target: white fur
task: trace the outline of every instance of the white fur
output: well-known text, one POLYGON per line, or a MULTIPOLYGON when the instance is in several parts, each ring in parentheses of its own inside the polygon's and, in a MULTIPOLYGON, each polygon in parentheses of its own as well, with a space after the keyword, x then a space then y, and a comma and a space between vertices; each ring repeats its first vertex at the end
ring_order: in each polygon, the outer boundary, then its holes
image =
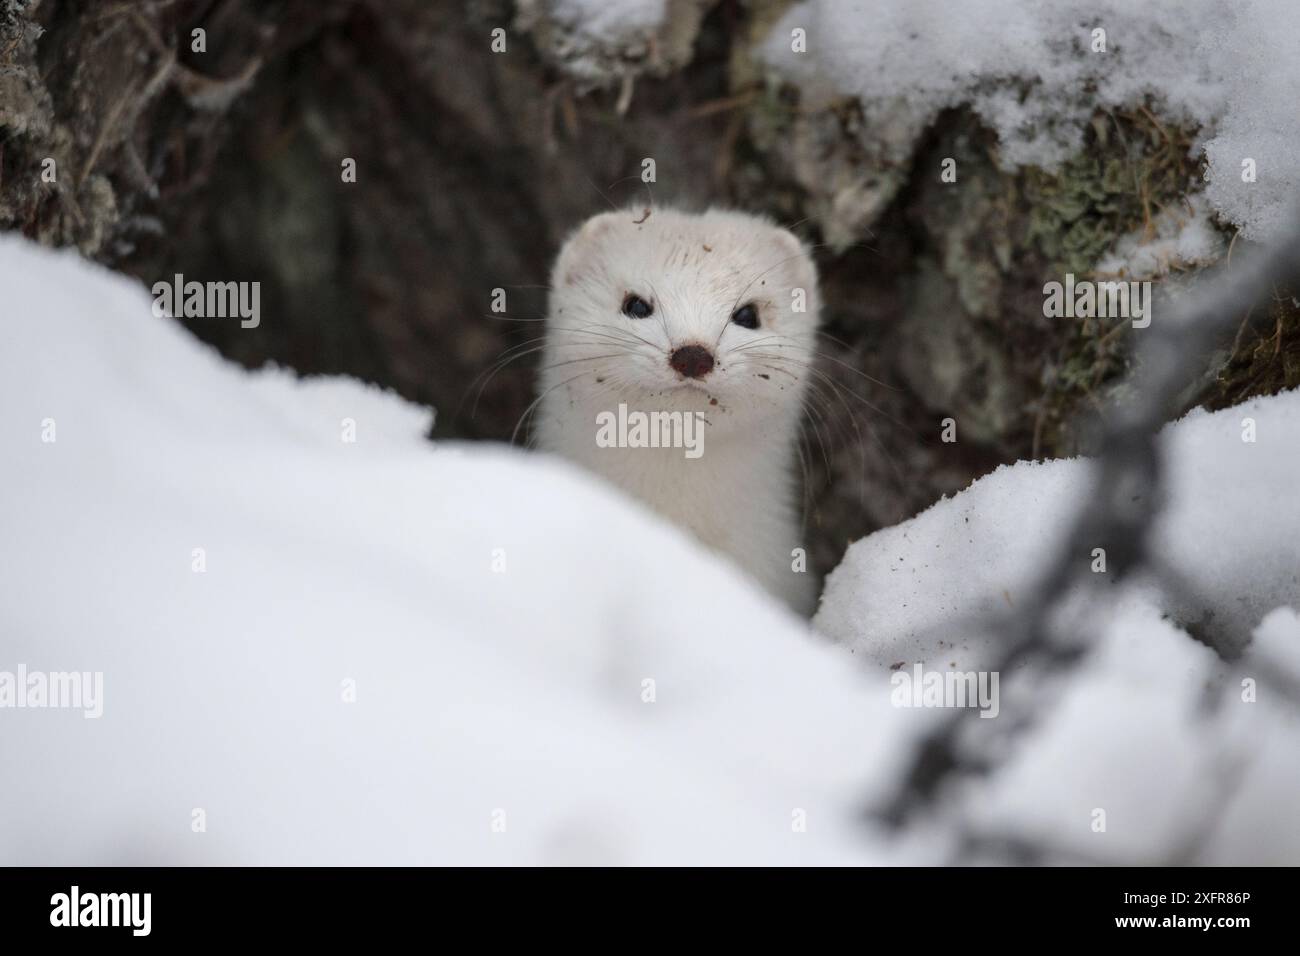
POLYGON ((801 546, 796 444, 819 313, 815 266, 796 236, 764 219, 737 212, 713 210, 697 215, 659 208, 637 209, 594 216, 572 235, 561 250, 553 272, 535 427, 538 446, 581 464, 635 496, 732 559, 770 591, 800 610, 808 610, 812 593, 810 573, 792 571, 792 550, 801 546), (612 448, 597 446, 597 415, 616 411, 620 402, 640 412, 704 412, 703 454, 688 459, 681 448, 612 448), (672 350, 691 343, 709 347, 717 365, 703 379, 687 380, 668 365, 672 350), (623 315, 622 304, 630 292, 653 304, 655 314, 640 320, 623 315), (759 306, 760 326, 752 331, 730 321, 734 310, 750 302, 759 306), (794 289, 804 289, 806 311, 794 311, 794 289))

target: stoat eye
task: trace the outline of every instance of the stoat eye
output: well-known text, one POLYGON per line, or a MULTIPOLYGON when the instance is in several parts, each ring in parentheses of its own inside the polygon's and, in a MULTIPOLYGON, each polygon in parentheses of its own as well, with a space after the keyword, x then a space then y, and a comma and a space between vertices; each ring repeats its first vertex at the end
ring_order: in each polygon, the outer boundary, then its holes
POLYGON ((639 319, 646 318, 653 314, 653 306, 637 295, 629 293, 625 298, 622 305, 622 312, 630 318, 639 319))
POLYGON ((731 321, 740 326, 749 329, 754 329, 758 327, 759 323, 759 318, 757 310, 752 302, 741 307, 734 312, 731 317, 731 321))

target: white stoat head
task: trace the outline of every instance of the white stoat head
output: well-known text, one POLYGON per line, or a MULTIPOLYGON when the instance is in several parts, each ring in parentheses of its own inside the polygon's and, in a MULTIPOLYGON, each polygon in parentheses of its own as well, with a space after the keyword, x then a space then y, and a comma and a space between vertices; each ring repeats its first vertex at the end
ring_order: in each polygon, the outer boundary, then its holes
POLYGON ((661 208, 637 207, 593 216, 569 238, 560 252, 552 276, 542 388, 614 407, 621 402, 640 409, 706 410, 714 427, 728 422, 797 421, 813 362, 819 306, 815 265, 797 236, 765 219, 739 212, 712 210, 697 215, 661 208))

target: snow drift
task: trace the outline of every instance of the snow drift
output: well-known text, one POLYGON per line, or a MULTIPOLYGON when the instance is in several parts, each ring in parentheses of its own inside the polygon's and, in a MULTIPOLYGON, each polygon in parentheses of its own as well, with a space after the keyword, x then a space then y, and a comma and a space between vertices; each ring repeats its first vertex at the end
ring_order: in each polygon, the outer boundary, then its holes
MULTIPOLYGON (((1083 486, 1084 462, 1006 468, 909 522, 857 543, 831 581, 816 623, 841 646, 812 633, 731 569, 631 502, 555 461, 505 448, 427 443, 428 412, 350 380, 301 381, 284 371, 247 372, 227 364, 169 319, 155 316, 144 288, 76 258, 0 236, 5 345, 0 352, 0 671, 101 673, 103 715, 89 720, 76 708, 0 706, 0 862, 12 864, 207 863, 849 863, 945 861, 972 827, 1035 841, 1057 860, 1300 862, 1300 728, 1282 690, 1300 671, 1300 622, 1296 618, 1294 481, 1300 394, 1184 421, 1168 431, 1175 469, 1174 505, 1159 533, 1195 586, 1196 608, 1177 607, 1135 586, 1097 609, 1098 647, 1059 689, 1057 707, 1018 736, 999 769, 985 779, 959 781, 936 808, 895 833, 862 812, 893 787, 910 748, 937 711, 893 706, 892 663, 977 667, 979 649, 955 638, 967 617, 1017 592, 1083 486), (1186 614, 1209 610, 1255 637, 1231 666, 1181 628, 1186 614), (1240 441, 1243 416, 1256 419, 1257 442, 1240 441), (1258 679, 1258 700, 1242 700, 1241 678, 1258 679)), ((1000 713, 1015 718, 1023 673, 1004 681, 1000 713)))
POLYGON ((872 726, 889 717, 887 702, 756 588, 633 505, 559 463, 493 446, 434 446, 423 439, 429 412, 353 381, 298 381, 286 371, 249 374, 224 362, 170 319, 155 317, 144 288, 77 259, 0 236, 6 343, 0 355, 0 443, 4 456, 0 518, 0 671, 103 672, 103 717, 86 720, 78 710, 1 708, 0 861, 13 864, 246 863, 849 862, 862 851, 852 816, 858 788, 882 745, 872 726))

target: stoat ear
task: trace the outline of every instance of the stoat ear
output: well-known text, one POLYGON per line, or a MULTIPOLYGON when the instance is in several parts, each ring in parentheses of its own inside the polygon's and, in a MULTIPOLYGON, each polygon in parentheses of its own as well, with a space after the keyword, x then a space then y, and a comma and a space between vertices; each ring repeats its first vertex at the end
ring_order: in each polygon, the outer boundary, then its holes
POLYGON ((799 255, 808 256, 808 250, 802 241, 791 231, 779 226, 773 226, 772 230, 777 247, 787 256, 795 256, 799 255))
POLYGON ((789 230, 778 226, 772 226, 773 242, 780 258, 784 260, 796 271, 806 274, 805 282, 816 284, 816 269, 809 247, 797 236, 789 230))
POLYGON ((605 236, 613 229, 616 222, 620 217, 627 217, 629 213, 612 211, 597 214, 587 219, 578 230, 577 237, 587 241, 600 239, 605 236))
POLYGON ((592 216, 568 236, 557 258, 552 278, 552 286, 575 285, 581 280, 582 264, 589 259, 588 251, 593 245, 609 237, 620 213, 606 212, 592 216))

